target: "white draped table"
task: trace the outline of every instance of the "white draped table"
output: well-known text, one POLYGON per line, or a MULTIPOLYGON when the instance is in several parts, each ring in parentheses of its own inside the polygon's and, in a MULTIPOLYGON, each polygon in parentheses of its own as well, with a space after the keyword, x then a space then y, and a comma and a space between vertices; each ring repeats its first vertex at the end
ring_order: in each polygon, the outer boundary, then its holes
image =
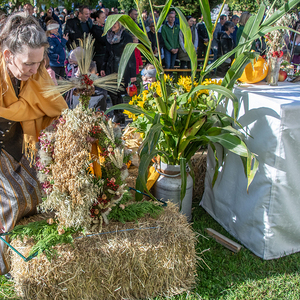
MULTIPOLYGON (((214 187, 212 188, 212 181, 215 163, 212 151, 209 149, 207 159, 207 170, 205 182, 205 191, 200 205, 233 236, 254 253, 264 259, 273 259, 300 251, 300 85, 285 82, 276 87, 271 87, 262 82, 257 84, 237 86, 234 91, 239 100, 239 108, 238 121, 251 136, 246 136, 245 141, 250 150, 257 155, 259 162, 259 169, 247 193, 246 189, 247 183, 241 160, 237 155, 225 152, 225 162, 219 169, 219 175, 214 187)), ((233 117, 233 108, 230 102, 222 108, 233 117)))

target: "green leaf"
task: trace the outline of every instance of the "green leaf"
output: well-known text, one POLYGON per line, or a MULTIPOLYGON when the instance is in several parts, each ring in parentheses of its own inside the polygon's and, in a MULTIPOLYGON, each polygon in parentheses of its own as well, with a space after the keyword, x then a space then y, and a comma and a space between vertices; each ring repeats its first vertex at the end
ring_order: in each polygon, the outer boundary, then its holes
POLYGON ((173 102, 173 103, 169 111, 169 117, 172 121, 172 122, 174 125, 177 117, 177 102, 175 98, 173 102))
POLYGON ((182 202, 184 197, 185 197, 186 192, 187 180, 186 163, 186 159, 184 158, 180 158, 180 166, 181 184, 181 191, 180 196, 181 194, 181 198, 180 211, 182 207, 182 202))
POLYGON ((212 185, 213 187, 216 181, 218 176, 219 164, 219 160, 217 155, 217 151, 215 145, 214 146, 211 142, 210 145, 213 151, 216 164, 214 174, 212 181, 212 185))
POLYGON ((191 68, 192 72, 191 77, 193 83, 197 68, 197 56, 195 48, 192 39, 192 35, 191 30, 187 22, 186 18, 181 11, 181 10, 176 7, 174 7, 179 17, 180 25, 180 30, 182 31, 184 38, 184 46, 187 53, 190 59, 191 63, 191 68))
MULTIPOLYGON (((160 152, 161 151, 156 150, 147 155, 142 155, 140 158, 139 170, 138 175, 136 182, 136 189, 142 192, 143 192, 145 189, 147 193, 153 200, 157 200, 156 199, 149 191, 146 186, 148 173, 148 168, 150 164, 153 157, 157 156, 160 152)), ((139 193, 136 193, 135 196, 136 201, 141 201, 143 195, 139 193)))
POLYGON ((185 134, 181 139, 179 145, 178 153, 181 155, 185 150, 187 146, 192 140, 196 139, 196 136, 195 136, 200 129, 206 121, 206 116, 196 122, 189 128, 186 130, 185 134))
POLYGON ((133 20, 130 16, 123 14, 115 14, 117 15, 112 15, 108 16, 106 21, 105 24, 104 31, 103 35, 106 35, 109 29, 118 21, 128 30, 141 41, 144 45, 150 49, 151 47, 151 43, 148 37, 138 26, 133 20))
POLYGON ((209 39, 212 39, 213 37, 213 25, 211 19, 211 15, 209 1, 207 0, 199 0, 200 7, 204 22, 209 36, 209 39))
POLYGON ((222 145, 223 147, 236 154, 240 156, 247 157, 248 157, 248 149, 244 142, 241 139, 234 135, 229 133, 225 133, 217 136, 206 136, 207 139, 214 143, 218 143, 222 145))
POLYGON ((151 52, 142 44, 137 44, 137 47, 149 62, 154 65, 158 73, 164 72, 163 71, 163 69, 161 65, 155 56, 153 56, 151 52))
MULTIPOLYGON (((262 20, 263 20, 264 14, 266 8, 264 4, 262 3, 259 8, 258 12, 255 16, 251 16, 248 20, 245 26, 240 39, 239 43, 242 44, 247 41, 247 40, 250 36, 250 39, 258 30, 262 20)), ((249 51, 251 50, 251 46, 249 44, 247 48, 245 47, 241 48, 236 54, 236 57, 242 53, 247 50, 249 51)))
POLYGON ((125 103, 121 104, 115 105, 111 107, 107 110, 106 109, 105 114, 107 114, 112 111, 114 110, 118 110, 123 109, 130 111, 132 113, 140 115, 140 114, 144 114, 147 119, 151 122, 153 122, 154 119, 147 113, 147 111, 132 105, 125 103))
POLYGON ((125 47, 122 54, 119 65, 118 72, 118 86, 121 84, 125 70, 126 70, 128 62, 131 57, 132 56, 135 49, 138 45, 137 43, 127 43, 125 47))
MULTIPOLYGON (((164 6, 163 5, 163 9, 161 13, 160 12, 160 16, 156 25, 156 28, 155 29, 157 33, 158 31, 165 20, 169 11, 170 8, 172 4, 172 0, 167 0, 164 6)), ((160 7, 162 6, 158 6, 156 7, 160 7)))
POLYGON ((254 52, 246 52, 242 54, 234 61, 234 63, 233 64, 227 72, 221 85, 229 89, 233 88, 234 85, 237 79, 240 78, 244 70, 245 66, 249 63, 250 59, 258 58, 259 54, 254 52))

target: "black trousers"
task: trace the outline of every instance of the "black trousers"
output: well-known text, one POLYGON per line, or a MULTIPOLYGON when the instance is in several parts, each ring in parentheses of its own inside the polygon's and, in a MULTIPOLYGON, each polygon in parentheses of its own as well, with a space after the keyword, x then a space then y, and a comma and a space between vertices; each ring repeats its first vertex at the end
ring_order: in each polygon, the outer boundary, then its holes
POLYGON ((56 80, 57 79, 59 79, 59 77, 64 78, 65 78, 65 68, 63 67, 51 67, 51 68, 55 73, 56 80))
MULTIPOLYGON (((113 106, 119 104, 123 103, 123 100, 120 92, 116 93, 108 92, 112 101, 113 106)), ((123 112, 123 110, 114 110, 114 115, 117 115, 123 112)))

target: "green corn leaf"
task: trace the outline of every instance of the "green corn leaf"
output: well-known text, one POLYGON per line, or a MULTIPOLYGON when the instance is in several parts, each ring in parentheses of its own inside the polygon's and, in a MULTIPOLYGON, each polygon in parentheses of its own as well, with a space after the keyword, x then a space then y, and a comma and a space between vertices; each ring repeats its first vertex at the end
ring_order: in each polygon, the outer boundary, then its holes
POLYGON ((180 25, 180 30, 182 31, 184 38, 184 46, 187 53, 190 59, 191 63, 191 68, 192 72, 191 77, 193 83, 197 68, 197 56, 196 51, 194 45, 192 41, 192 35, 191 30, 186 20, 186 18, 181 11, 181 10, 176 7, 174 7, 179 17, 180 25))
POLYGON ((130 16, 122 14, 118 14, 114 15, 109 15, 105 23, 104 31, 103 35, 107 34, 108 30, 118 21, 128 30, 141 41, 144 45, 150 49, 151 47, 151 43, 148 37, 138 26, 132 19, 130 16))
POLYGON ((209 36, 209 39, 212 39, 213 37, 213 25, 211 19, 211 15, 209 1, 207 0, 199 0, 200 7, 204 22, 209 36))
POLYGON ((163 7, 163 9, 161 13, 160 12, 160 16, 156 25, 156 32, 158 32, 158 31, 165 20, 169 11, 170 8, 172 4, 172 0, 167 0, 164 6, 156 6, 159 7, 163 7))
POLYGON ((123 104, 121 104, 115 105, 111 107, 107 110, 106 109, 105 114, 107 114, 112 111, 114 110, 118 110, 123 109, 130 111, 132 113, 140 115, 140 114, 144 114, 147 119, 152 122, 153 122, 154 119, 153 118, 151 115, 149 115, 147 111, 140 108, 138 108, 132 105, 125 103, 123 104))
POLYGON ((250 59, 258 58, 259 54, 255 52, 246 52, 242 54, 234 61, 234 63, 233 64, 227 72, 221 85, 229 89, 232 89, 237 79, 240 78, 244 70, 245 66, 249 63, 250 59))
POLYGON ((125 70, 126 70, 127 66, 129 60, 133 54, 134 51, 138 44, 136 43, 127 43, 125 47, 122 54, 119 65, 118 72, 118 86, 121 84, 125 70))
POLYGON ((181 183, 181 191, 180 196, 181 194, 181 198, 180 211, 182 207, 182 202, 184 197, 185 197, 186 192, 187 180, 186 163, 186 159, 184 158, 180 158, 180 165, 181 183))
POLYGON ((240 156, 247 157, 248 157, 248 149, 244 142, 236 136, 232 134, 228 133, 224 133, 217 136, 206 136, 211 142, 220 144, 225 148, 234 153, 240 156))
MULTIPOLYGON (((152 151, 151 153, 146 155, 142 155, 140 158, 139 170, 138 175, 136 182, 136 189, 142 192, 146 189, 147 194, 154 200, 156 200, 154 196, 150 193, 146 186, 148 173, 148 168, 151 162, 152 158, 158 155, 159 155, 160 151, 155 150, 157 151, 152 151)), ((135 196, 136 201, 141 201, 143 197, 143 195, 139 193, 136 193, 135 196)))
POLYGON ((172 122, 174 125, 177 118, 177 102, 175 98, 174 100, 171 107, 169 111, 169 117, 172 121, 172 122))

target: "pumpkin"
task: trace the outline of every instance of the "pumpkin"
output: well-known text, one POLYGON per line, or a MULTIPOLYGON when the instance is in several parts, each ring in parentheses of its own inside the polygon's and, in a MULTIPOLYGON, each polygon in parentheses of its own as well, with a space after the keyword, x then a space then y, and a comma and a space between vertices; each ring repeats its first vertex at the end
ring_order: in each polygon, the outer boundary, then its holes
POLYGON ((261 81, 266 78, 266 77, 268 73, 268 64, 266 60, 262 57, 261 56, 256 60, 255 58, 253 66, 251 63, 247 64, 239 80, 240 81, 244 83, 256 83, 261 81))

